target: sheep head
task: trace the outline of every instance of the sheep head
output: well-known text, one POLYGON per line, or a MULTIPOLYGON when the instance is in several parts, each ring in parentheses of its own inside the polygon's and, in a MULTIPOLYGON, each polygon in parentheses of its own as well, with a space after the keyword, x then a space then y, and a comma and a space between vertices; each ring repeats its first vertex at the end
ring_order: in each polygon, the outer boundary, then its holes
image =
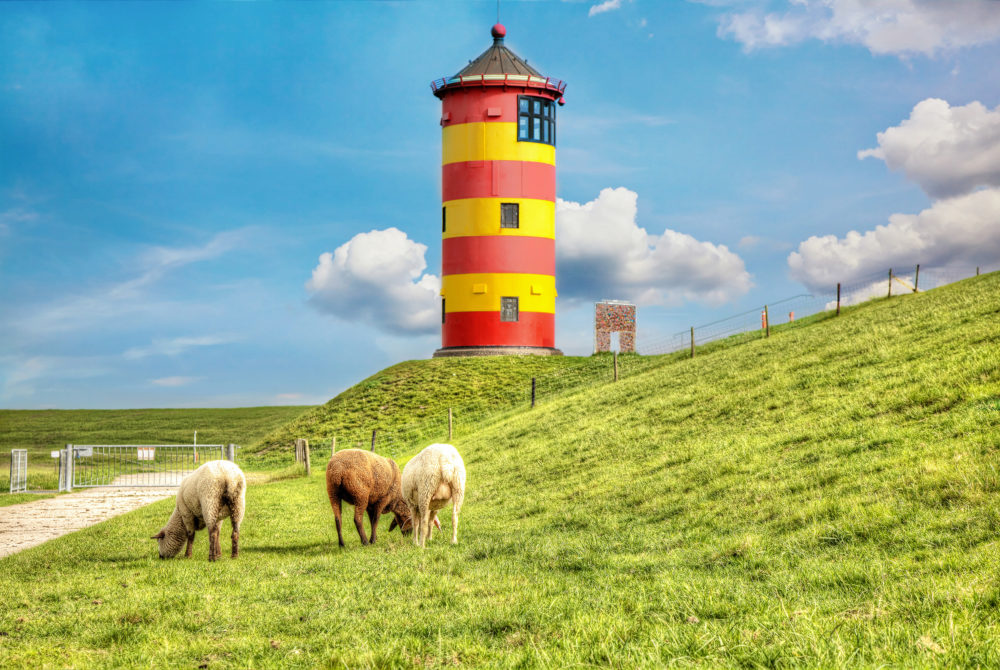
POLYGON ((187 535, 182 523, 176 515, 172 515, 167 525, 151 538, 157 540, 159 555, 161 559, 171 558, 177 555, 181 550, 184 545, 187 535))
POLYGON ((389 529, 390 532, 398 526, 403 534, 407 534, 412 531, 412 519, 410 515, 409 508, 401 498, 397 498, 390 504, 389 509, 393 514, 394 518, 391 523, 389 529))

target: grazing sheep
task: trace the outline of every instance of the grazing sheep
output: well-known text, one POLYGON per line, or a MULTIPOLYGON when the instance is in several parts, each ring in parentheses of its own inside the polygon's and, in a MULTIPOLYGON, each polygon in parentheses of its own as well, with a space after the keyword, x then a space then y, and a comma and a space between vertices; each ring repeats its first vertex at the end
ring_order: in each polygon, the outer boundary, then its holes
POLYGON ((363 525, 363 514, 367 511, 371 527, 371 543, 376 543, 378 522, 381 514, 390 511, 394 514, 394 520, 390 527, 390 531, 398 525, 405 534, 412 526, 408 508, 401 498, 400 491, 401 477, 399 467, 394 461, 361 449, 348 449, 335 453, 328 463, 326 473, 327 491, 334 514, 340 547, 345 546, 342 534, 341 501, 354 505, 354 521, 363 546, 369 544, 363 525))
POLYGON ((151 538, 157 539, 160 558, 171 558, 178 554, 186 538, 187 542, 185 557, 191 558, 195 531, 208 527, 209 533, 209 561, 214 561, 222 555, 219 536, 222 521, 227 517, 231 518, 232 534, 232 557, 236 558, 238 554, 239 529, 244 515, 245 505, 246 479, 240 468, 230 461, 217 460, 205 463, 183 479, 178 490, 175 510, 162 530, 151 538))
POLYGON ((463 460, 455 448, 448 444, 432 444, 424 449, 405 465, 402 476, 402 495, 409 507, 414 527, 414 543, 423 548, 431 533, 431 524, 440 525, 437 519, 437 511, 445 506, 450 499, 453 503, 452 518, 452 544, 457 543, 458 518, 465 492, 466 474, 463 460))

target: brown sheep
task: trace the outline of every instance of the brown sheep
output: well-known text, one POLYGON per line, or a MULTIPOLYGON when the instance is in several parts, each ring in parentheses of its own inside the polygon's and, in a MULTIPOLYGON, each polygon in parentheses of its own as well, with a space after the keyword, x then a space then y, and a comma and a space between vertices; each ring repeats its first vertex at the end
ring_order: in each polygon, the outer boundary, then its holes
POLYGON ((401 475, 399 467, 394 461, 361 449, 348 449, 335 453, 328 463, 326 473, 327 491, 335 518, 340 548, 345 546, 342 534, 341 501, 354 505, 354 521, 363 546, 369 544, 363 525, 363 513, 367 511, 371 527, 371 543, 375 543, 377 538, 377 527, 380 515, 388 511, 392 512, 395 518, 390 530, 398 524, 402 532, 408 532, 412 527, 408 506, 401 499, 401 475))

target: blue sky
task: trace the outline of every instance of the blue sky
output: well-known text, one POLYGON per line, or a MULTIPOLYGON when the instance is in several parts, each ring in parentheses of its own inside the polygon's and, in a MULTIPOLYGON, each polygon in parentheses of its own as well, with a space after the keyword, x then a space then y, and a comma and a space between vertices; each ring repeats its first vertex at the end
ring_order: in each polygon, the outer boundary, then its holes
MULTIPOLYGON (((428 356, 439 346, 433 293, 440 274, 440 105, 428 82, 455 72, 489 46, 495 2, 0 4, 0 406, 10 408, 182 407, 320 403, 387 364, 428 356)), ((1000 3, 905 0, 613 1, 605 2, 502 2, 508 46, 545 74, 568 81, 565 106, 559 110, 557 241, 558 265, 557 345, 570 354, 590 353, 593 300, 624 297, 640 304, 640 341, 897 264, 990 265, 1000 254, 1000 3)))

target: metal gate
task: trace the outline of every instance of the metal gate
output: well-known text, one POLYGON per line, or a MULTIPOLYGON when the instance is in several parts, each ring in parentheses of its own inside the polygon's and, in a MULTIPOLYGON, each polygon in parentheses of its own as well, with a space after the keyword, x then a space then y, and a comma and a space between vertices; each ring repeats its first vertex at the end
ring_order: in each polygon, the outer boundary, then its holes
POLYGON ((222 459, 235 461, 237 444, 218 445, 68 445, 61 455, 61 465, 59 481, 60 491, 69 491, 76 487, 176 487, 184 477, 205 462, 222 459))
POLYGON ((10 493, 26 492, 27 468, 27 449, 11 449, 10 476, 10 493))

